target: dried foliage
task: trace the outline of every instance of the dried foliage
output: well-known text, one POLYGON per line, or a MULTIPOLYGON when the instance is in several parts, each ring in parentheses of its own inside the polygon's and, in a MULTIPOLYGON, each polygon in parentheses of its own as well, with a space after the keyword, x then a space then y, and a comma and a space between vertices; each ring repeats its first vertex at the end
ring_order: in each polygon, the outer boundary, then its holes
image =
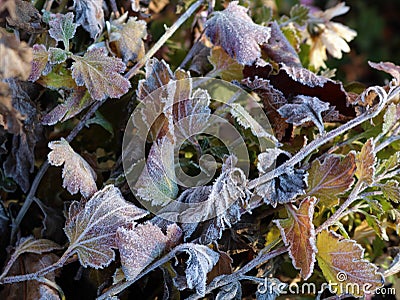
POLYGON ((332 299, 336 297, 369 297, 391 291, 388 286, 399 287, 400 181, 400 67, 385 56, 382 62, 357 62, 355 58, 364 47, 351 48, 358 32, 335 20, 351 9, 344 2, 328 7, 317 7, 318 1, 302 1, 295 5, 290 1, 105 1, 101 0, 45 1, 0 0, 0 231, 0 299, 220 299, 274 299, 278 297, 332 299), (372 75, 362 84, 350 82, 326 67, 344 56, 355 63, 353 73, 368 68, 372 75), (314 284, 317 291, 293 295, 293 285, 314 284), (388 79, 381 85, 373 76, 381 73, 388 79))

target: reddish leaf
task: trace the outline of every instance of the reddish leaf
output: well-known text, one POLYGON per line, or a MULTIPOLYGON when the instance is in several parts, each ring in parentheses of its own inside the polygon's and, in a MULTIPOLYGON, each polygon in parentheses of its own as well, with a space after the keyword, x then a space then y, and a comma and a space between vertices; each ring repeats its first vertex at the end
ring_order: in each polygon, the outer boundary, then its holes
POLYGON ((375 153, 375 146, 373 138, 370 138, 363 146, 361 150, 357 155, 356 160, 356 164, 357 168, 355 174, 358 179, 364 181, 369 185, 374 182, 375 170, 376 161, 377 161, 375 153))
POLYGON ((63 138, 59 141, 54 141, 49 143, 49 148, 53 150, 48 155, 48 160, 51 165, 58 166, 64 165, 62 176, 63 178, 63 187, 67 189, 71 194, 76 194, 79 190, 83 196, 87 198, 94 194, 98 190, 95 182, 96 174, 87 162, 78 154, 74 151, 66 140, 63 138))
POLYGON ((325 158, 322 164, 319 160, 315 160, 312 164, 310 170, 309 170, 307 195, 311 196, 315 196, 321 204, 327 207, 331 207, 338 204, 338 195, 348 190, 352 185, 354 181, 354 176, 356 168, 355 159, 355 152, 350 152, 342 161, 339 156, 334 155, 330 155, 325 158))
POLYGON ((37 80, 38 80, 41 75, 47 75, 51 70, 51 66, 48 61, 48 53, 44 45, 39 44, 35 44, 33 47, 33 56, 32 67, 31 72, 28 79, 29 80, 33 82, 37 80))
POLYGON ((317 256, 318 263, 327 281, 335 284, 333 287, 337 290, 337 294, 349 293, 359 297, 363 296, 365 292, 372 292, 382 286, 384 282, 383 275, 378 272, 378 267, 363 258, 364 254, 364 249, 353 240, 345 239, 341 236, 331 231, 323 230, 317 237, 317 247, 318 251, 317 256), (368 287, 367 291, 363 291, 363 287, 368 287), (346 285, 351 287, 346 290, 346 285))
POLYGON ((118 188, 108 185, 93 195, 86 203, 73 202, 70 207, 68 216, 64 230, 71 244, 65 252, 71 255, 77 253, 80 263, 85 267, 102 268, 109 265, 116 255, 112 249, 117 247, 115 236, 118 228, 131 225, 134 221, 147 215, 147 212, 124 200, 118 188))
POLYGON ((315 254, 317 250, 315 243, 315 230, 312 222, 313 220, 314 209, 317 199, 314 197, 307 197, 300 203, 299 208, 290 205, 286 206, 289 218, 281 220, 274 220, 274 223, 279 227, 285 245, 289 247, 289 254, 292 259, 293 266, 298 269, 300 269, 301 276, 306 280, 311 276, 313 271, 315 260, 315 254))
POLYGON ((129 81, 119 74, 125 70, 126 66, 120 59, 106 56, 106 51, 102 48, 93 48, 95 49, 88 50, 83 57, 72 55, 72 57, 75 61, 72 65, 72 76, 75 80, 78 86, 86 86, 91 96, 96 100, 101 100, 107 97, 118 98, 125 94, 131 86, 129 81))
POLYGON ((256 61, 261 55, 260 45, 268 42, 270 35, 270 28, 255 24, 247 14, 247 9, 239 5, 238 6, 238 1, 232 1, 225 10, 218 12, 214 12, 213 16, 206 22, 205 27, 206 34, 210 39, 214 45, 220 45, 229 55, 237 60, 241 64, 246 65, 250 65, 256 61))

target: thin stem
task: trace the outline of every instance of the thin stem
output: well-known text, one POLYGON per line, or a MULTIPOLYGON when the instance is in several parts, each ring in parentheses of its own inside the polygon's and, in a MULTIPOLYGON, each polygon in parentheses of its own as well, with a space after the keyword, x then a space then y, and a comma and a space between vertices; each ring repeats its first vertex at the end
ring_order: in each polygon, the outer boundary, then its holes
MULTIPOLYGON (((293 166, 301 162, 305 158, 312 153, 318 148, 326 143, 330 140, 336 137, 361 124, 366 121, 371 119, 375 117, 383 110, 386 105, 391 99, 387 95, 385 91, 380 87, 373 87, 366 90, 365 95, 371 90, 379 91, 380 100, 379 104, 357 117, 335 129, 321 135, 316 139, 311 142, 303 148, 295 155, 293 157, 277 168, 249 182, 249 188, 252 189, 273 179, 285 173, 288 168, 293 166)), ((393 92, 390 96, 394 97, 393 92)))
POLYGON ((133 68, 129 70, 125 77, 131 79, 145 64, 164 44, 190 16, 201 6, 204 0, 199 0, 193 4, 185 13, 181 15, 178 19, 171 27, 166 30, 164 34, 153 46, 146 54, 133 68))
MULTIPOLYGON (((12 227, 10 243, 14 244, 16 239, 16 235, 19 227, 25 215, 34 201, 34 197, 41 181, 49 166, 47 159, 42 165, 36 175, 26 199, 13 223, 12 227)), ((66 138, 67 142, 71 142, 84 127, 86 123, 90 118, 105 101, 106 100, 96 101, 66 138)))
POLYGON ((37 280, 45 284, 54 289, 58 292, 59 295, 61 300, 65 300, 66 298, 64 293, 60 286, 58 285, 54 282, 44 277, 42 277, 37 280))
POLYGON ((332 216, 316 229, 317 234, 326 229, 330 226, 335 224, 338 220, 340 220, 343 216, 344 211, 356 200, 359 199, 359 195, 361 191, 365 188, 365 185, 363 181, 359 180, 354 187, 348 198, 338 209, 332 216))
POLYGON ((390 137, 378 145, 375 149, 375 153, 377 153, 379 152, 388 146, 392 143, 396 141, 400 140, 400 135, 395 135, 390 137))

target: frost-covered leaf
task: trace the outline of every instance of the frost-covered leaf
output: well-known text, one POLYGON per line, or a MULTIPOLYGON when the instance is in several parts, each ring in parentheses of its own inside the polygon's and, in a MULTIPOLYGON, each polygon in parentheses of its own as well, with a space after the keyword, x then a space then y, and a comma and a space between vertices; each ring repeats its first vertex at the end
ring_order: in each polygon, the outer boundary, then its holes
POLYGON ((384 274, 385 276, 386 277, 390 277, 388 276, 394 275, 400 272, 400 253, 398 253, 394 259, 388 270, 386 270, 384 274))
POLYGON ((285 206, 289 216, 287 219, 279 220, 274 220, 274 222, 279 228, 285 245, 289 247, 289 255, 295 268, 300 269, 301 276, 306 280, 311 276, 314 268, 315 258, 315 254, 317 251, 315 243, 315 230, 312 222, 313 220, 314 209, 317 199, 313 197, 307 197, 300 203, 299 208, 292 206, 285 206))
POLYGON ((230 111, 232 115, 237 121, 240 125, 246 129, 250 128, 252 133, 257 137, 260 138, 264 138, 268 139, 272 141, 276 144, 278 144, 278 140, 274 137, 273 133, 267 130, 257 122, 243 106, 237 103, 232 103, 234 104, 230 104, 231 109, 230 111))
POLYGON ((354 181, 354 176, 356 168, 355 159, 355 152, 350 152, 342 161, 338 155, 330 155, 326 157, 322 163, 318 159, 313 162, 309 171, 308 182, 307 195, 316 197, 319 201, 319 203, 327 207, 331 207, 338 204, 338 195, 348 190, 352 185, 354 181))
POLYGON ((95 101, 90 96, 85 87, 76 87, 76 89, 69 91, 64 103, 59 104, 52 110, 42 117, 42 124, 47 125, 53 125, 60 121, 63 122, 75 116, 95 101))
POLYGON ((223 286, 219 289, 218 293, 216 296, 215 300, 241 300, 242 298, 242 290, 241 285, 239 281, 235 281, 231 283, 223 286))
POLYGON ((31 71, 32 49, 24 42, 18 41, 14 35, 6 32, 4 28, 0 28, 0 79, 4 79, 13 77, 17 77, 25 81, 28 78, 31 71))
POLYGON ((393 103, 391 103, 386 110, 384 117, 384 121, 382 127, 382 134, 384 134, 390 131, 395 124, 400 120, 400 105, 397 105, 393 103))
POLYGON ((83 196, 87 198, 94 194, 98 190, 95 182, 96 174, 87 162, 78 154, 74 151, 66 140, 63 138, 59 141, 50 142, 48 146, 52 150, 48 155, 49 163, 54 166, 59 166, 64 165, 62 176, 63 178, 63 187, 67 189, 71 194, 76 194, 79 190, 83 196))
POLYGON ((306 122, 311 121, 318 127, 320 135, 325 132, 324 127, 322 116, 322 112, 329 110, 329 103, 323 102, 316 97, 312 97, 300 95, 293 99, 293 103, 287 104, 278 109, 278 111, 282 117, 286 118, 286 122, 291 123, 297 126, 304 124, 306 122))
POLYGON ((167 136, 152 144, 146 163, 146 165, 135 186, 137 195, 144 200, 148 201, 154 205, 165 205, 175 198, 178 193, 178 188, 175 177, 174 168, 174 146, 167 136))
POLYGON ((196 293, 201 296, 205 295, 207 275, 218 261, 219 257, 219 254, 206 246, 194 244, 185 244, 181 246, 181 247, 179 252, 185 252, 189 258, 186 261, 185 275, 177 275, 173 280, 175 285, 179 290, 183 290, 187 288, 196 290, 196 293))
POLYGON ((297 4, 296 3, 290 10, 290 19, 292 20, 301 26, 304 25, 309 18, 308 16, 309 10, 309 8, 305 6, 297 4))
POLYGON ((118 228, 128 226, 134 223, 134 221, 147 215, 147 211, 143 210, 124 200, 119 189, 112 185, 107 185, 101 190, 97 192, 85 203, 73 202, 70 207, 66 223, 64 230, 70 242, 67 252, 71 255, 77 253, 80 263, 85 267, 102 268, 106 266, 115 258, 115 254, 112 248, 117 248, 115 237, 118 228))
POLYGON ((370 138, 363 146, 361 150, 356 157, 356 166, 357 166, 355 174, 358 179, 368 184, 372 184, 374 181, 375 171, 376 159, 375 150, 375 146, 373 138, 370 138))
POLYGON ((71 71, 62 65, 54 65, 50 72, 46 75, 42 75, 36 82, 49 89, 57 91, 64 90, 72 90, 79 89, 71 75, 71 71))
MULTIPOLYGON (((288 167, 285 173, 270 181, 257 187, 256 190, 257 195, 261 196, 265 203, 270 204, 275 208, 278 203, 281 204, 292 202, 298 195, 304 194, 307 184, 307 177, 308 175, 304 170, 291 167, 288 167)), ((257 167, 261 176, 269 170, 271 166, 271 162, 275 163, 277 160, 280 162, 287 160, 289 156, 279 149, 267 149, 266 151, 259 154, 257 167)))
POLYGON ((132 280, 147 266, 154 260, 161 255, 167 246, 168 238, 161 230, 159 227, 150 223, 143 224, 140 224, 132 229, 126 229, 122 227, 118 228, 116 235, 116 243, 121 257, 122 269, 127 280, 132 280))
POLYGON ((119 74, 125 70, 126 66, 119 58, 108 57, 104 48, 93 48, 95 49, 88 50, 83 57, 73 55, 72 57, 75 61, 72 65, 72 76, 75 80, 78 86, 82 86, 85 85, 89 91, 90 95, 96 100, 101 100, 107 97, 118 98, 125 94, 131 86, 129 81, 119 74))
POLYGON ((39 254, 56 250, 62 249, 62 247, 56 243, 50 240, 46 239, 36 239, 32 236, 28 236, 28 237, 23 238, 22 237, 18 243, 14 253, 13 252, 13 256, 18 256, 24 253, 34 253, 39 254))
POLYGON ((246 65, 250 65, 256 61, 261 55, 260 45, 267 43, 270 37, 270 28, 255 24, 247 14, 247 9, 239 5, 238 6, 238 1, 232 1, 225 10, 219 12, 215 12, 205 25, 205 30, 206 34, 214 44, 222 47, 229 55, 237 60, 241 64, 246 65))
POLYGON ((49 63, 49 57, 48 59, 49 54, 44 45, 40 44, 35 44, 33 47, 33 56, 31 72, 28 79, 29 80, 33 82, 37 80, 38 80, 41 75, 47 75, 51 70, 51 66, 49 63))
POLYGON ((384 282, 383 275, 378 272, 378 267, 363 258, 364 254, 364 249, 353 240, 345 239, 341 236, 331 231, 323 230, 317 237, 317 247, 318 251, 317 256, 318 263, 327 281, 335 284, 335 290, 337 287, 337 294, 349 293, 359 297, 363 296, 365 291, 361 287, 368 285, 368 292, 372 292, 382 286, 384 282), (357 285, 360 290, 350 288, 346 292, 345 287, 350 285, 357 285))
POLYGON ((75 15, 71 12, 64 14, 59 14, 59 13, 51 15, 51 19, 49 23, 50 28, 49 33, 50 36, 57 41, 62 41, 64 45, 65 50, 69 51, 69 40, 74 37, 77 26, 73 21, 75 15))
POLYGON ((63 49, 51 47, 48 50, 48 59, 51 64, 59 64, 67 60, 67 54, 63 49))
POLYGON ((77 24, 82 25, 83 28, 90 33, 91 38, 96 39, 98 38, 104 27, 104 14, 102 6, 103 6, 103 0, 74 0, 74 6, 76 13, 76 20, 77 24))
POLYGON ((271 25, 271 37, 268 43, 264 44, 262 47, 263 51, 265 51, 266 55, 276 63, 283 63, 289 66, 295 66, 300 67, 302 66, 298 54, 282 32, 277 22, 275 20, 271 25))
POLYGON ((368 62, 368 63, 372 68, 385 72, 389 74, 396 80, 397 84, 400 84, 400 66, 398 66, 394 64, 391 62, 384 62, 376 63, 369 61, 368 62))
POLYGON ((116 30, 111 32, 110 36, 110 40, 114 43, 121 54, 124 63, 127 63, 129 60, 136 61, 140 60, 144 55, 144 51, 145 52, 143 39, 145 39, 147 35, 146 24, 143 20, 138 20, 134 17, 130 17, 126 24, 118 24, 116 21, 111 24, 116 27, 116 30))
POLYGON ((399 182, 395 180, 390 180, 381 185, 379 185, 382 191, 385 198, 394 202, 395 203, 400 203, 400 189, 399 182))
POLYGON ((242 73, 243 69, 243 66, 237 62, 232 58, 220 47, 216 46, 211 49, 211 54, 208 58, 209 62, 213 65, 213 69, 211 72, 217 76, 220 76, 224 80, 228 81, 237 80, 241 80, 243 77, 242 73))

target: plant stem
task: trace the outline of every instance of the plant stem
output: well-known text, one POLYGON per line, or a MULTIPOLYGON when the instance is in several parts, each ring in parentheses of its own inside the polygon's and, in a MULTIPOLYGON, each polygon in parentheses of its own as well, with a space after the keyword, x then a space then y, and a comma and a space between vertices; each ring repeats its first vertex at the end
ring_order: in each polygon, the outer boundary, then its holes
POLYGON ((176 31, 202 4, 205 0, 199 0, 193 4, 185 13, 181 15, 178 19, 171 27, 166 30, 164 34, 153 46, 146 54, 133 68, 129 70, 125 77, 131 79, 145 64, 164 44, 176 31))
MULTIPOLYGON (((36 175, 26 199, 18 213, 18 214, 14 221, 12 225, 12 229, 11 233, 10 244, 13 245, 16 240, 16 235, 19 227, 24 217, 34 200, 35 195, 41 180, 49 167, 49 164, 46 158, 46 161, 42 165, 36 175)), ((90 118, 105 101, 106 100, 96 101, 66 138, 67 142, 71 142, 84 127, 86 123, 90 118)))
POLYGON ((355 200, 359 199, 359 194, 365 187, 365 185, 363 181, 359 180, 354 187, 352 191, 347 199, 338 209, 332 216, 316 229, 316 234, 320 233, 322 231, 335 223, 342 218, 344 212, 355 200))
POLYGON ((318 148, 330 140, 367 121, 375 117, 383 110, 386 105, 395 95, 394 93, 390 93, 390 98, 381 87, 376 86, 366 90, 365 95, 371 90, 376 91, 380 98, 380 102, 374 107, 368 110, 364 113, 335 129, 321 135, 303 148, 295 155, 293 157, 277 168, 249 182, 249 189, 253 189, 258 186, 267 182, 285 173, 288 167, 292 167, 298 163, 299 163, 318 148))

